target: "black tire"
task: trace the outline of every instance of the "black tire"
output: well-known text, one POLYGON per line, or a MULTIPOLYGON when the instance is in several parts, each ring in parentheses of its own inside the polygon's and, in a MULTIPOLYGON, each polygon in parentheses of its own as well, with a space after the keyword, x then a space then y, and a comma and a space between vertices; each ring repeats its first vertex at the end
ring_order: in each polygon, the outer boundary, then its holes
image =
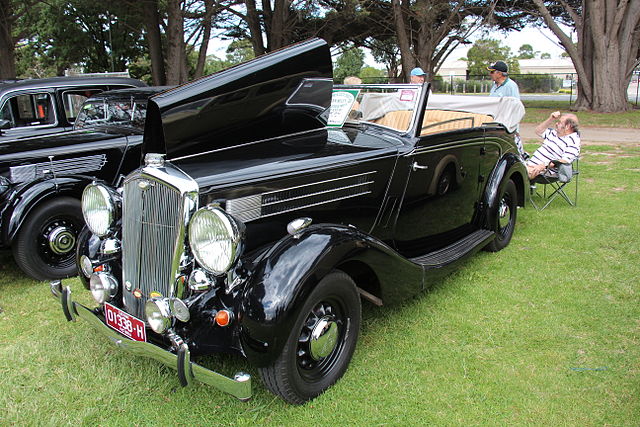
POLYGON ((361 303, 355 284, 348 275, 340 271, 333 271, 321 280, 306 301, 296 320, 281 354, 272 365, 260 369, 260 374, 265 385, 270 391, 292 404, 301 404, 316 397, 340 379, 346 370, 353 354, 358 338, 361 321, 361 303), (318 333, 324 331, 319 340, 311 341, 312 332, 318 333))
POLYGON ((14 258, 19 267, 28 275, 37 280, 59 279, 72 276, 77 274, 75 258, 75 252, 78 235, 84 225, 80 200, 70 197, 59 197, 43 203, 35 208, 29 215, 21 227, 18 235, 12 246, 14 258))
POLYGON ((483 249, 492 252, 500 251, 508 245, 512 237, 515 227, 517 215, 517 191, 515 183, 511 180, 509 180, 501 193, 496 213, 494 232, 496 232, 496 238, 483 249))

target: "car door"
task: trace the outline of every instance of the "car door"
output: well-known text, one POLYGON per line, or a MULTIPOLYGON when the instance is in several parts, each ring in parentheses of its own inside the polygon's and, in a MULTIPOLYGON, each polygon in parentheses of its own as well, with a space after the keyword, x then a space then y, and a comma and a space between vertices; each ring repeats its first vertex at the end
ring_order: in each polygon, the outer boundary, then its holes
POLYGON ((484 150, 484 132, 483 128, 470 126, 419 137, 414 149, 401 159, 408 172, 406 186, 394 230, 394 241, 398 250, 406 256, 418 256, 446 246, 472 231, 472 223, 479 192, 479 170, 481 154, 484 150))

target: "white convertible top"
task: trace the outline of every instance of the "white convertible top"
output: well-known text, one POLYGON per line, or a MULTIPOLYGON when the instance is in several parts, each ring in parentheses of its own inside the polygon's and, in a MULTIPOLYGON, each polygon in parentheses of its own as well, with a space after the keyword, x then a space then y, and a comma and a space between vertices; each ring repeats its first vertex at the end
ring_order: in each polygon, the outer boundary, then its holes
MULTIPOLYGON (((457 111, 488 115, 494 118, 495 122, 503 124, 509 132, 514 132, 525 113, 524 106, 519 99, 511 97, 497 97, 466 95, 455 95, 435 94, 429 93, 426 110, 434 110, 457 111)), ((380 118, 390 111, 403 110, 413 110, 416 102, 408 102, 395 93, 365 93, 362 99, 360 108, 363 114, 362 120, 370 121, 380 118)))
POLYGON ((462 111, 466 112, 489 115, 493 117, 495 121, 502 124, 511 132, 515 131, 521 119, 524 117, 525 109, 522 103, 519 99, 511 97, 498 97, 467 95, 452 95, 430 94, 427 103, 427 109, 462 111))

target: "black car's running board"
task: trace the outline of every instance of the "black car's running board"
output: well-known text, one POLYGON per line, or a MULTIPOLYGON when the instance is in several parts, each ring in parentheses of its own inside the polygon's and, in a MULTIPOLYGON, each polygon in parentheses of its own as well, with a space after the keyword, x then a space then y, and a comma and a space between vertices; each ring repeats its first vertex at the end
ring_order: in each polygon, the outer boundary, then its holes
POLYGON ((466 257, 470 255, 490 242, 495 233, 488 230, 478 230, 444 248, 426 254, 415 258, 410 258, 410 261, 428 268, 437 268, 445 266, 466 257))

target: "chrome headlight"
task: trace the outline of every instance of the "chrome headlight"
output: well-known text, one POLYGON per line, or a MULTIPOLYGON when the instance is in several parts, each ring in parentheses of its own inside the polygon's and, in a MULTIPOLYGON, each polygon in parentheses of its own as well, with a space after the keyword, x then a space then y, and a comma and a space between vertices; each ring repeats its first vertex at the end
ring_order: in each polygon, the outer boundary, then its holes
POLYGON ((149 299, 145 305, 145 313, 147 320, 147 322, 154 332, 161 334, 171 327, 171 317, 169 305, 167 299, 149 299))
POLYGON ((117 294, 118 286, 117 280, 110 274, 102 272, 92 274, 89 281, 90 286, 90 290, 95 300, 100 304, 110 301, 117 294))
POLYGON ((227 272, 236 261, 241 251, 244 226, 218 207, 212 207, 208 206, 197 211, 192 218, 189 227, 189 238, 191 249, 197 261, 203 268, 216 275, 221 275, 227 272))
POLYGON ((90 184, 84 189, 82 197, 82 210, 85 221, 90 230, 95 234, 102 237, 108 234, 109 230, 113 224, 116 215, 117 205, 116 195, 106 187, 100 184, 90 184))

